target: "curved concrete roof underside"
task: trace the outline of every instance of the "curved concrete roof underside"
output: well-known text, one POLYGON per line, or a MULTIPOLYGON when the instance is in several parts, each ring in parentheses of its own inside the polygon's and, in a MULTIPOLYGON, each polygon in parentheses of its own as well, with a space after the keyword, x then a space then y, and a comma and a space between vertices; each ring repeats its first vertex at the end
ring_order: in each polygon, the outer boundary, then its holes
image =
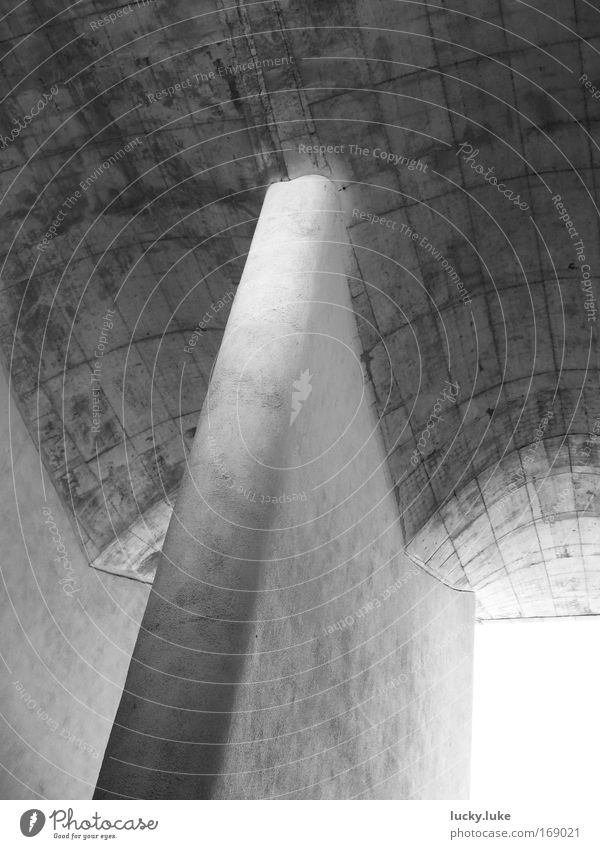
POLYGON ((559 193, 583 243, 595 293, 600 266, 596 177, 600 103, 578 78, 600 82, 600 12, 587 2, 473 2, 362 0, 229 3, 149 2, 112 8, 103 3, 25 3, 7 11, 0 24, 4 58, 1 66, 9 118, 19 120, 55 82, 59 89, 40 114, 1 151, 3 172, 2 347, 21 410, 65 501, 72 511, 90 560, 103 568, 122 568, 123 550, 143 537, 146 555, 160 542, 170 495, 176 488, 229 310, 267 184, 318 171, 339 182, 359 271, 351 285, 365 351, 365 368, 373 381, 409 550, 415 559, 450 584, 476 589, 481 617, 542 616, 600 613, 600 420, 598 335, 581 282, 582 261, 552 199, 559 193), (116 309, 101 365, 101 428, 97 440, 91 430, 90 383, 106 309, 116 309), (520 209, 474 169, 476 163, 491 169, 530 208, 520 209), (194 328, 210 312, 207 328, 191 355, 183 350, 194 328), (372 154, 374 149, 422 161, 416 169, 372 154), (394 230, 351 214, 354 208, 395 221, 394 230), (60 210, 64 215, 45 251, 35 249, 60 210), (344 146, 324 155, 305 152, 301 145, 344 146), (456 270, 471 301, 463 300, 444 259, 456 270), (98 18, 120 8, 117 20, 99 25, 98 18), (190 80, 171 95, 157 92, 190 80), (234 69, 255 59, 261 68, 234 69))

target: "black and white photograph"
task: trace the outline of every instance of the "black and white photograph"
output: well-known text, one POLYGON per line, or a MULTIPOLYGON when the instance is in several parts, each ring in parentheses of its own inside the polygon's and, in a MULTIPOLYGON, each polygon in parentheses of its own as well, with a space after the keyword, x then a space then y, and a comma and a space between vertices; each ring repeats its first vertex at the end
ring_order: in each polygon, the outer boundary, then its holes
POLYGON ((0 844, 11 849, 28 841, 119 841, 121 847, 218 844, 226 849, 410 847, 600 847, 600 130, 600 0, 0 0, 0 844))

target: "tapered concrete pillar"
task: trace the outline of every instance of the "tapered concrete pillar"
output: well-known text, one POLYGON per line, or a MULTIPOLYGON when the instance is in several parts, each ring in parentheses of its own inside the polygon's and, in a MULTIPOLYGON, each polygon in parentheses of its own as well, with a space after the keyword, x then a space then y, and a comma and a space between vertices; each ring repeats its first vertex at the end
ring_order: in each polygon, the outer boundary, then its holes
MULTIPOLYGON (((343 798, 356 792, 396 797, 425 781, 443 796, 454 780, 458 796, 464 795, 467 772, 472 604, 469 594, 453 592, 422 573, 403 556, 400 526, 363 369, 347 279, 352 257, 334 184, 321 177, 306 177, 269 188, 222 343, 141 629, 99 779, 95 798, 256 798, 278 795, 343 798), (424 736, 437 740, 438 752, 428 757, 415 739, 410 716, 428 719, 414 700, 425 668, 416 670, 401 701, 388 694, 376 704, 361 704, 378 680, 382 684, 406 657, 415 638, 419 658, 431 640, 431 633, 457 632, 450 653, 461 696, 451 698, 444 683, 424 736), (414 766, 390 760, 389 748, 403 731, 402 750, 414 766), (452 747, 461 756, 449 764, 444 760, 452 747), (370 617, 356 613, 369 602, 370 617)), ((444 679, 442 654, 431 659, 431 675, 444 679)))

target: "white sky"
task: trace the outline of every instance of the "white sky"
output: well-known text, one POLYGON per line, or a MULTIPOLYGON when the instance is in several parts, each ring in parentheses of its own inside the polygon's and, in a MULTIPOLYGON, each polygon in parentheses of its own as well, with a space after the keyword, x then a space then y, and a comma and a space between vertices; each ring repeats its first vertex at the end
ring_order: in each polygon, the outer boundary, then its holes
POLYGON ((485 622, 475 627, 474 714, 471 796, 472 800, 542 801, 547 803, 549 799, 600 802, 600 617, 566 619, 485 622))

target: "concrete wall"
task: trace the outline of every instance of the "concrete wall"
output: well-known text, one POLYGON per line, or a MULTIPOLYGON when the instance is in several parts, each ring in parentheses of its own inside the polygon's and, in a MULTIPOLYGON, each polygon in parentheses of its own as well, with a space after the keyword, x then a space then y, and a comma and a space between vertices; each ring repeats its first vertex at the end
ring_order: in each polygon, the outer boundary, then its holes
POLYGON ((353 268, 334 186, 320 178, 306 178, 270 188, 224 338, 138 640, 95 797, 190 798, 351 798, 461 798, 468 793, 470 736, 473 606, 472 594, 449 589, 411 564, 404 552, 399 517, 366 378, 346 276, 353 268))
MULTIPOLYGON (((460 3, 460 12, 437 5, 359 0, 232 4, 201 0, 141 4, 114 25, 95 28, 101 3, 64 4, 43 23, 29 4, 14 4, 3 37, 9 120, 23 118, 55 80, 59 94, 1 154, 7 195, 0 211, 6 242, 0 285, 0 354, 13 357, 13 383, 30 429, 43 411, 41 449, 59 492, 65 493, 85 533, 88 555, 110 567, 106 547, 156 501, 157 490, 178 487, 186 458, 181 433, 196 424, 228 312, 268 184, 315 171, 343 182, 349 230, 364 279, 352 290, 362 338, 382 425, 408 541, 439 519, 447 523, 437 560, 458 553, 457 571, 483 601, 481 616, 520 616, 592 612, 600 580, 597 516, 577 507, 556 537, 538 520, 537 480, 530 478, 518 497, 531 524, 506 544, 504 510, 490 523, 490 500, 510 483, 502 464, 518 466, 548 408, 555 412, 536 456, 548 458, 542 477, 580 464, 576 444, 595 431, 600 380, 597 329, 591 318, 598 299, 600 256, 596 184, 598 102, 588 85, 600 76, 600 56, 582 43, 600 39, 600 17, 592 3, 488 4, 460 3), (92 434, 86 409, 96 348, 107 309, 116 310, 103 361, 101 434, 92 434), (35 248, 68 197, 105 162, 127 146, 130 150, 82 193, 45 252, 35 248), (447 404, 415 466, 412 459, 446 379, 461 386, 455 405, 447 404), (473 168, 489 169, 532 209, 519 209, 473 168), (581 260, 554 200, 559 194, 586 249, 581 260), (475 564, 465 542, 484 525, 491 544, 475 564), (202 317, 207 316, 192 365, 184 349, 202 317), (54 459, 64 434, 73 475, 54 459), (454 521, 463 504, 477 499, 470 524, 454 521), (583 280, 588 263, 595 280, 583 280), (539 49, 559 43, 559 53, 539 49)), ((578 487, 559 480, 541 485, 540 502, 570 490, 579 505, 578 487)), ((587 461, 587 482, 600 488, 600 457, 587 461)))
POLYGON ((0 375, 0 516, 1 558, 0 609, 0 678, 2 693, 0 728, 0 799, 63 798, 86 799, 91 797, 149 589, 142 583, 97 572, 89 567, 80 542, 45 471, 37 449, 10 395, 3 371, 0 375))

